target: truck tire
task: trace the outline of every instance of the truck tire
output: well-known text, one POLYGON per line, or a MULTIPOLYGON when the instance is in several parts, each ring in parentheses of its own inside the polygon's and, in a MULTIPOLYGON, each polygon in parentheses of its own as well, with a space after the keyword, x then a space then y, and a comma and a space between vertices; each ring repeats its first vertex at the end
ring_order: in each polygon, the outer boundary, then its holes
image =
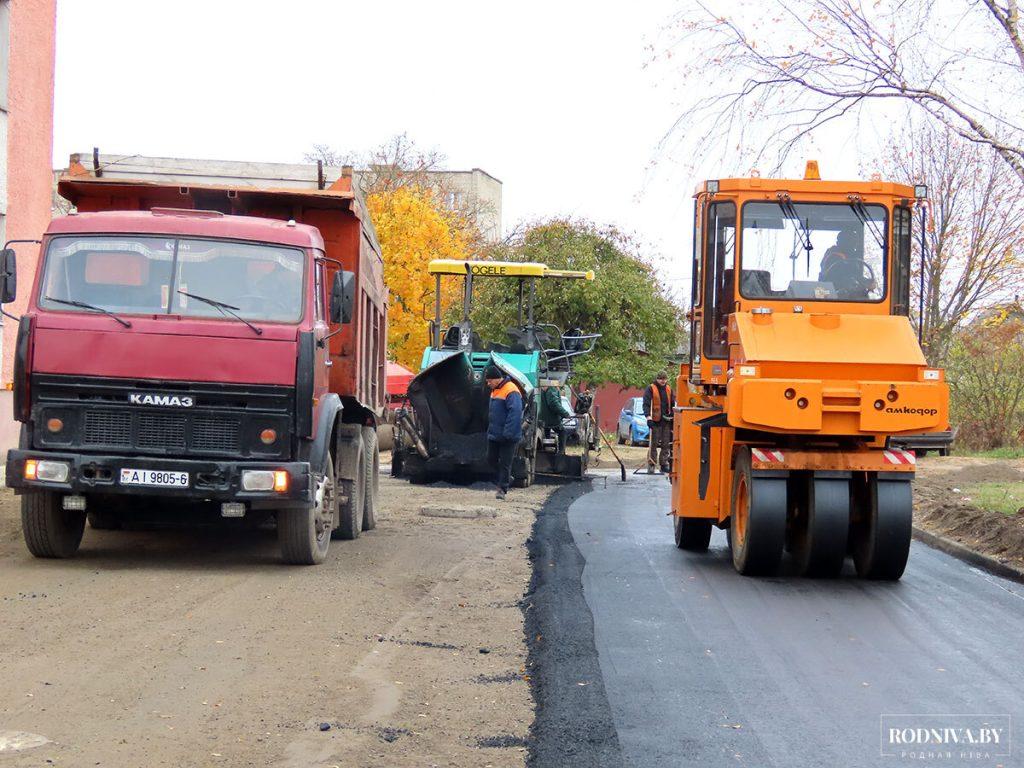
POLYGON ((674 519, 675 544, 678 548, 689 551, 704 552, 708 550, 712 531, 712 523, 711 519, 682 517, 677 515, 674 519))
POLYGON ((355 540, 361 532, 365 506, 366 471, 365 466, 365 455, 362 436, 362 428, 357 425, 340 425, 343 432, 338 442, 338 467, 344 469, 338 472, 338 517, 339 525, 332 533, 332 538, 344 540, 355 540), (349 475, 350 479, 341 476, 349 475))
POLYGON ((86 518, 85 512, 68 511, 63 509, 60 494, 49 491, 31 491, 22 495, 22 522, 23 534, 28 550, 37 558, 67 558, 76 554, 82 539, 86 518))
POLYGON ((361 526, 363 531, 373 530, 376 526, 376 515, 379 491, 380 460, 378 434, 374 427, 363 427, 364 467, 365 473, 364 508, 361 526))
POLYGON ((87 511, 87 518, 90 528, 97 530, 117 530, 122 527, 119 515, 115 512, 109 509, 100 509, 87 511))
POLYGON ((324 477, 315 479, 314 503, 307 508, 285 509, 277 511, 277 526, 279 543, 284 561, 289 564, 314 565, 323 562, 328 551, 337 502, 337 490, 334 465, 329 453, 324 477))

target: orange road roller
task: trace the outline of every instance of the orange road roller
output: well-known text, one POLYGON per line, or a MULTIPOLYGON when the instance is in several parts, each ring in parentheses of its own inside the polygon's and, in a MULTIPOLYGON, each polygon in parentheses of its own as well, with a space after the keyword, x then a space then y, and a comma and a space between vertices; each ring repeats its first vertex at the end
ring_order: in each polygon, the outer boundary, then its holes
POLYGON ((726 530, 735 569, 746 576, 778 574, 787 551, 792 561, 785 571, 813 577, 836 577, 850 555, 857 573, 866 579, 900 579, 908 558, 912 529, 912 483, 916 467, 914 454, 888 445, 893 436, 941 431, 948 427, 948 389, 942 370, 928 365, 908 318, 913 213, 925 203, 927 189, 883 181, 822 181, 812 160, 803 179, 734 178, 704 181, 696 191, 693 268, 690 363, 681 367, 677 384, 671 481, 676 546, 684 550, 706 551, 713 525, 726 530))

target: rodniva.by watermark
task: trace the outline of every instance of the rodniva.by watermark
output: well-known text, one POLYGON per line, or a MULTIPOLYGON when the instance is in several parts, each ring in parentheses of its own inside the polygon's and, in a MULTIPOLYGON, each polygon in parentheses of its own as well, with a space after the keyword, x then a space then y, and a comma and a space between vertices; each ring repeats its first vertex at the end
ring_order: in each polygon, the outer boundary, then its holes
POLYGON ((887 714, 880 717, 881 756, 920 761, 935 761, 955 764, 977 760, 983 761, 1012 756, 1010 715, 943 715, 887 714))

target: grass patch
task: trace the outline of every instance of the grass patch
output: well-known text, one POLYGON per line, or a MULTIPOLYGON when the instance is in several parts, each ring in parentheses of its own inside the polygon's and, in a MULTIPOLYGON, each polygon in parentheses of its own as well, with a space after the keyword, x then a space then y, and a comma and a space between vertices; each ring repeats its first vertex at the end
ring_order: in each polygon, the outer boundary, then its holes
POLYGON ((965 486, 962 492, 964 497, 968 499, 970 504, 982 510, 1002 513, 1008 515, 1015 515, 1024 505, 1024 482, 984 482, 965 486))
POLYGON ((1016 446, 1007 446, 999 448, 980 451, 956 451, 956 455, 970 457, 1008 459, 1013 459, 1024 458, 1024 447, 1016 446))

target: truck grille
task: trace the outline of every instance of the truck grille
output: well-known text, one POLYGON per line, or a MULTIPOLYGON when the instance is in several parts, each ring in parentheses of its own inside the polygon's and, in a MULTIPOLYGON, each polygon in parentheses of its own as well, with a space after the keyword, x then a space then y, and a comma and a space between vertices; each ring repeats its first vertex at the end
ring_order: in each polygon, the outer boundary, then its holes
POLYGON ((192 439, 193 449, 199 451, 231 451, 236 450, 239 444, 239 436, 240 426, 238 420, 207 417, 199 417, 194 420, 192 439))
POLYGON ((184 450, 186 443, 185 435, 186 427, 186 420, 184 416, 176 415, 155 414, 143 413, 138 416, 138 445, 142 448, 155 448, 167 450, 184 450))
POLYGON ((60 418, 67 426, 63 432, 53 435, 45 429, 34 429, 33 444, 37 448, 81 449, 85 451, 186 457, 221 456, 256 459, 276 459, 290 455, 292 448, 291 436, 294 414, 294 392, 291 388, 259 385, 231 385, 117 380, 35 374, 32 381, 33 422, 44 425, 50 417, 60 418), (192 407, 149 407, 131 402, 131 394, 151 392, 191 398, 192 407), (258 437, 264 429, 273 429, 281 437, 271 445, 264 445, 258 437))
POLYGON ((240 448, 240 423, 237 418, 210 416, 189 417, 181 414, 136 413, 96 410, 90 410, 85 413, 82 447, 136 447, 143 450, 154 450, 171 453, 237 453, 240 448), (135 438, 133 442, 133 415, 135 420, 135 438))
POLYGON ((131 414, 124 412, 96 411, 89 411, 85 414, 83 442, 98 445, 131 445, 131 414))

